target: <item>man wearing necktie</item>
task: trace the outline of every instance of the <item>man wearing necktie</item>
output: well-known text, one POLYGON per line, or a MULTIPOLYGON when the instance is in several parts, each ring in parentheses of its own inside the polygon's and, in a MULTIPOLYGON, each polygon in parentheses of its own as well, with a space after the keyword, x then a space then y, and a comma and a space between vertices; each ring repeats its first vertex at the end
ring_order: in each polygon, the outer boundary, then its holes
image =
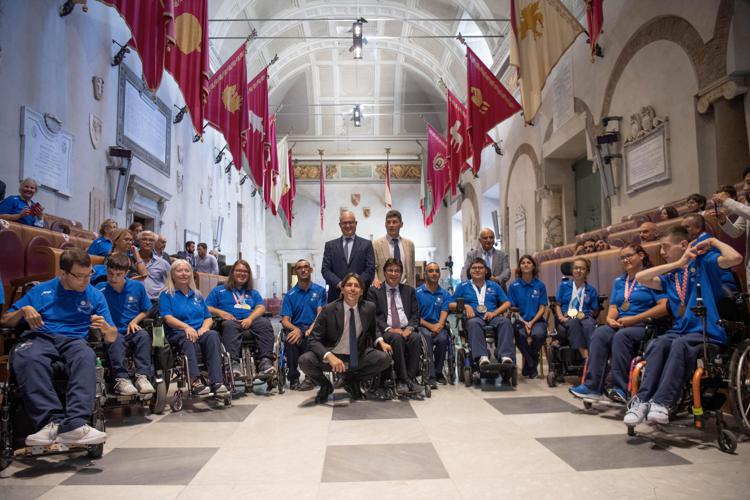
POLYGON ((367 239, 356 236, 357 221, 352 211, 343 211, 340 216, 339 225, 342 233, 341 237, 326 242, 323 257, 321 272, 328 286, 328 303, 332 302, 340 297, 342 277, 350 273, 357 273, 364 282, 365 288, 369 286, 375 276, 375 260, 372 243, 367 239))
POLYGON ((324 374, 325 369, 343 375, 345 389, 353 399, 363 399, 360 384, 361 379, 373 376, 387 369, 390 365, 391 346, 380 336, 376 335, 375 305, 362 299, 365 285, 361 277, 354 273, 349 273, 342 279, 341 298, 326 305, 316 319, 312 333, 308 340, 308 351, 299 358, 299 367, 310 379, 320 387, 315 399, 316 404, 324 404, 334 389, 324 374))
POLYGON ((419 357, 421 346, 421 338, 416 330, 419 325, 419 307, 414 287, 401 283, 403 268, 402 262, 394 258, 389 258, 385 263, 383 267, 385 282, 378 288, 371 287, 368 293, 367 300, 375 304, 376 308, 377 327, 380 334, 393 349, 393 357, 396 376, 396 389, 400 396, 415 391, 415 379, 419 365, 419 357))
POLYGON ((401 237, 400 232, 403 226, 402 214, 397 210, 389 210, 386 215, 385 226, 387 234, 373 242, 375 258, 375 267, 376 277, 372 283, 373 287, 378 288, 386 280, 383 270, 383 266, 388 258, 394 258, 400 260, 403 264, 403 270, 401 282, 406 284, 412 287, 416 287, 415 266, 415 251, 413 241, 405 238, 401 237))
POLYGON ((475 259, 479 258, 483 259, 490 270, 491 275, 489 279, 504 287, 507 281, 510 277, 510 269, 508 255, 502 250, 494 248, 495 240, 494 231, 489 228, 485 228, 480 231, 479 237, 480 247, 470 250, 467 255, 464 266, 461 272, 461 279, 466 280, 472 278, 469 274, 469 268, 471 264, 475 259))

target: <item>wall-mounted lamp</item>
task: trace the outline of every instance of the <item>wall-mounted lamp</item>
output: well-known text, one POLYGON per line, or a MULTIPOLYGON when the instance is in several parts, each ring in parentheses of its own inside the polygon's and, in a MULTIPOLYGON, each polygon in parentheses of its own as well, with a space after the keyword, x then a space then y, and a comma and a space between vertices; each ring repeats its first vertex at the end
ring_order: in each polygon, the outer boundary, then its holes
POLYGON ((226 150, 227 146, 225 145, 219 152, 215 158, 214 160, 215 164, 219 164, 222 160, 224 156, 224 151, 226 150))
POLYGON ((114 208, 119 209, 123 209, 130 168, 133 154, 131 150, 125 148, 114 146, 108 148, 108 155, 109 164, 106 169, 110 175, 111 195, 111 201, 114 208))
POLYGON ((121 48, 118 51, 114 56, 111 65, 112 67, 118 66, 122 63, 125 58, 126 54, 130 52, 130 50, 127 45, 127 43, 123 45, 113 39, 112 42, 121 48))
POLYGON ((187 111, 187 105, 181 108, 178 108, 175 104, 174 107, 178 109, 178 113, 175 116, 173 120, 173 124, 177 124, 181 122, 183 119, 187 111))
POLYGON ((353 107, 351 122, 352 121, 353 121, 355 127, 360 127, 361 125, 362 114, 361 113, 361 108, 359 104, 358 104, 353 107))

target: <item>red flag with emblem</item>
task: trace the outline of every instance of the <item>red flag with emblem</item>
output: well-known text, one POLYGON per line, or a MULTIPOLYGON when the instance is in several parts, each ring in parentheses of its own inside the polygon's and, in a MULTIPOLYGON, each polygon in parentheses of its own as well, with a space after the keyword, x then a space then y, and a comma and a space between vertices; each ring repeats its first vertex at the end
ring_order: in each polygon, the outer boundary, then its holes
POLYGON ((247 127, 247 113, 244 104, 244 92, 247 82, 246 73, 245 50, 246 46, 244 42, 227 61, 219 69, 208 82, 209 93, 205 110, 205 118, 211 125, 223 134, 237 169, 241 169, 246 163, 243 159, 243 145, 245 141, 245 131, 247 127))
POLYGON ((586 6, 586 14, 588 26, 589 40, 591 51, 592 63, 596 53, 596 48, 598 39, 602 31, 603 21, 603 0, 585 0, 586 6))
POLYGON ((209 66, 208 27, 208 0, 177 0, 174 8, 175 22, 175 47, 169 51, 164 67, 171 73, 180 89, 183 96, 196 132, 201 136, 203 131, 203 107, 208 94, 209 66))
POLYGON ((277 208, 273 199, 279 173, 279 167, 277 154, 276 131, 276 116, 274 113, 270 118, 268 128, 266 131, 266 141, 264 141, 264 149, 265 153, 264 164, 263 195, 267 209, 270 208, 273 215, 277 215, 277 208))
POLYGON ((173 0, 150 1, 132 0, 102 0, 105 4, 115 8, 128 26, 131 32, 131 39, 128 43, 135 48, 139 55, 142 62, 143 79, 150 90, 154 93, 158 88, 162 78, 166 58, 175 41, 174 11, 173 0))
POLYGON ((449 145, 445 138, 432 127, 431 125, 427 124, 428 139, 427 150, 427 185, 431 195, 432 201, 432 205, 430 213, 426 216, 425 223, 428 227, 432 223, 442 203, 443 198, 450 188, 452 175, 448 161, 449 145))
POLYGON ((486 143, 486 135, 494 127, 520 110, 521 106, 471 49, 467 47, 467 74, 469 130, 473 152, 472 170, 475 175, 479 172, 481 160, 481 152, 486 143))
POLYGON ((265 137, 269 121, 268 96, 268 73, 267 68, 256 75, 247 87, 247 101, 248 119, 247 142, 245 151, 249 167, 249 174, 260 192, 264 192, 264 179, 265 151, 264 147, 265 137))

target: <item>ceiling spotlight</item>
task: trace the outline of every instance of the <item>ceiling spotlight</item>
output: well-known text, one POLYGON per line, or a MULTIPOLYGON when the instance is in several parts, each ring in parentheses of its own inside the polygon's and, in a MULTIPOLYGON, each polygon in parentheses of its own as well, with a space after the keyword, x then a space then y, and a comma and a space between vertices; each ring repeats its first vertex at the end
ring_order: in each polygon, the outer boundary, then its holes
POLYGON ((352 119, 351 119, 354 123, 355 128, 356 127, 360 127, 361 125, 361 118, 362 118, 360 105, 359 104, 354 106, 352 113, 352 119))
POLYGON ((360 18, 353 22, 351 30, 353 40, 353 44, 348 50, 353 53, 353 59, 362 59, 363 51, 363 44, 367 43, 363 36, 363 24, 368 22, 364 18, 360 18))

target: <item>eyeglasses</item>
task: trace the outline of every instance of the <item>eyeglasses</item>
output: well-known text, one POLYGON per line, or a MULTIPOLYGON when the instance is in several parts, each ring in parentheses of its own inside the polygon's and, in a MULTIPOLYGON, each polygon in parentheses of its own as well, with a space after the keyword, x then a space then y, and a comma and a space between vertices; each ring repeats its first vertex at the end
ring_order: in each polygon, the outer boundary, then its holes
POLYGON ((576 271, 585 272, 589 270, 585 267, 579 267, 577 266, 572 268, 573 271, 576 271))
POLYGON ((237 269, 233 271, 236 274, 243 275, 247 275, 250 273, 246 270, 243 270, 237 269))
POLYGON ((637 255, 637 253, 633 253, 629 254, 621 255, 618 259, 622 262, 630 261, 633 257, 637 255))
POLYGON ((470 268, 470 271, 476 271, 485 272, 486 270, 486 268, 484 267, 481 268, 477 266, 475 266, 470 268))
POLYGON ((355 225, 358 223, 355 221, 343 221, 338 223, 340 224, 338 225, 355 225))
POLYGON ((78 274, 66 271, 64 272, 67 274, 81 281, 86 280, 90 280, 93 275, 93 270, 90 270, 88 274, 78 274))

